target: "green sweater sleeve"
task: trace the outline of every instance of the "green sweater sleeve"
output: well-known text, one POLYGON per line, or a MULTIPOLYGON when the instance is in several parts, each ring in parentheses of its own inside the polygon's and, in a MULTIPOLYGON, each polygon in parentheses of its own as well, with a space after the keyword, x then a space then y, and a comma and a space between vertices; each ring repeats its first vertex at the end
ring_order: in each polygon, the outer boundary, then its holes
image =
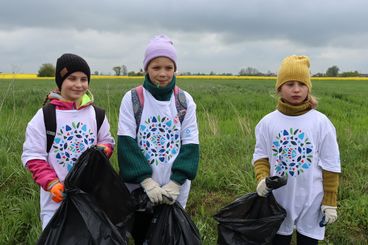
POLYGON ((120 175, 125 182, 132 183, 139 183, 143 181, 143 180, 152 176, 152 170, 137 144, 136 140, 129 136, 118 136, 118 157, 119 169, 120 175))
POLYGON ((197 173, 198 166, 199 160, 199 145, 197 144, 184 144, 186 145, 181 145, 180 151, 172 166, 172 171, 171 180, 175 181, 181 185, 187 180, 185 179, 193 180, 195 177, 197 173))

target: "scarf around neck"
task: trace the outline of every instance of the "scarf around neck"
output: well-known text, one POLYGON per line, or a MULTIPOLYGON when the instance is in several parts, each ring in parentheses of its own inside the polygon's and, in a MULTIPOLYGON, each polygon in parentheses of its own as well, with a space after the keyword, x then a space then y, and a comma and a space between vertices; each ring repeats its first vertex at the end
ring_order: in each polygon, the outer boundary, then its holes
POLYGON ((158 87, 154 84, 152 82, 147 74, 145 77, 143 85, 143 87, 151 93, 154 97, 156 99, 160 101, 169 101, 171 97, 173 90, 176 84, 176 76, 173 76, 173 78, 169 84, 167 86, 163 87, 158 87))
POLYGON ((279 98, 277 105, 277 110, 286 115, 291 116, 297 116, 302 115, 306 113, 312 109, 310 102, 310 97, 308 96, 307 100, 306 100, 300 105, 292 105, 286 102, 281 98, 279 98))

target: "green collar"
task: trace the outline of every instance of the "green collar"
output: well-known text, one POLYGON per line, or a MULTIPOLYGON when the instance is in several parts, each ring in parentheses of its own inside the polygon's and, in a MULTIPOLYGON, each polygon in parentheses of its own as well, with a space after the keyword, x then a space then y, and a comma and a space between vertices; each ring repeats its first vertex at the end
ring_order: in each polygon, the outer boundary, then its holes
POLYGON ((154 97, 156 99, 160 101, 169 101, 171 97, 173 90, 176 84, 176 76, 173 76, 173 78, 171 82, 166 86, 161 88, 162 87, 158 87, 152 83, 148 75, 148 73, 145 77, 144 84, 143 82, 143 87, 151 93, 154 97))
POLYGON ((82 100, 80 106, 83 106, 93 103, 94 99, 93 95, 88 89, 84 95, 83 94, 82 100))
POLYGON ((308 96, 308 99, 304 101, 304 103, 300 105, 296 106, 289 104, 282 100, 282 98, 279 98, 277 106, 277 110, 286 115, 291 116, 298 116, 306 113, 312 109, 310 102, 309 104, 310 99, 308 96))

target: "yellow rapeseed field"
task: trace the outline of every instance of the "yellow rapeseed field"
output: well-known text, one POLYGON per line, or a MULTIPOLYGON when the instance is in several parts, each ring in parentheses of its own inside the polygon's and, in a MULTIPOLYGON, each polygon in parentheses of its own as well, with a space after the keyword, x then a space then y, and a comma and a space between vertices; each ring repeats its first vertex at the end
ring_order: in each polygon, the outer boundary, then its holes
POLYGON ((0 79, 38 79, 37 74, 22 74, 6 73, 0 73, 0 79))

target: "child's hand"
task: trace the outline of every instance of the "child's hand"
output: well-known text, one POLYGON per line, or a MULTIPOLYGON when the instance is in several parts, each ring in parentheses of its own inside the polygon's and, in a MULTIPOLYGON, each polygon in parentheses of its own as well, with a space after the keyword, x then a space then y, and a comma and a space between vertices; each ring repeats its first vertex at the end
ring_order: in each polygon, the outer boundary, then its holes
POLYGON ((61 182, 57 182, 50 188, 50 192, 52 195, 52 200, 58 203, 62 201, 64 198, 63 191, 64 193, 64 186, 61 182))
POLYGON ((258 184, 256 190, 258 195, 262 197, 268 196, 267 195, 271 190, 266 186, 266 182, 265 179, 262 179, 258 184))
POLYGON ((169 204, 170 205, 174 203, 177 199, 180 193, 180 191, 181 185, 179 185, 176 183, 172 181, 168 181, 170 182, 168 183, 161 188, 166 191, 169 195, 168 198, 164 198, 163 201, 165 204, 169 204))
POLYGON ((331 224, 335 222, 337 219, 337 207, 322 205, 321 208, 321 210, 324 216, 324 220, 323 225, 331 224))
POLYGON ((102 151, 108 158, 110 158, 112 154, 112 149, 108 146, 105 144, 97 144, 96 146, 98 150, 102 151))
POLYGON ((147 178, 141 182, 141 185, 144 189, 151 202, 155 205, 164 203, 163 202, 163 196, 169 196, 169 194, 159 186, 159 184, 151 178, 147 178))

